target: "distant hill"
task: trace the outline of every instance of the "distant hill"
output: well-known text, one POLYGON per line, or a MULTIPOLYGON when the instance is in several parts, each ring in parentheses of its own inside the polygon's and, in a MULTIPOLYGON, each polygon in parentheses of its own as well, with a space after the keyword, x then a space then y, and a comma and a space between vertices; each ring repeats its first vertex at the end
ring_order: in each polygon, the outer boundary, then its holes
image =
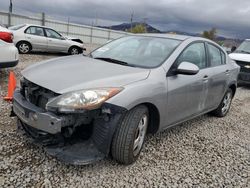
MULTIPOLYGON (((147 29, 147 32, 150 33, 173 33, 181 35, 186 35, 190 36, 201 37, 201 33, 194 33, 182 31, 174 30, 170 30, 162 31, 148 24, 145 24, 147 29)), ((124 23, 122 24, 110 26, 97 26, 99 27, 109 29, 122 31, 126 31, 130 29, 131 28, 131 24, 129 23, 124 23)), ((218 41, 223 41, 227 42, 228 41, 232 41, 237 45, 242 42, 240 41, 242 40, 234 39, 230 39, 223 36, 217 36, 216 39, 218 41)), ((134 27, 139 24, 143 24, 145 23, 137 22, 133 22, 132 25, 132 27, 134 27)))
MULTIPOLYGON (((104 26, 100 26, 98 27, 110 29, 114 30, 125 31, 129 30, 131 27, 131 23, 122 23, 124 24, 109 26, 110 27, 104 26)), ((151 26, 151 25, 138 22, 133 22, 132 25, 132 27, 134 27, 139 24, 144 24, 146 26, 147 32, 152 33, 161 33, 161 31, 151 26)))
MULTIPOLYGON (((197 37, 201 37, 203 36, 199 33, 194 33, 179 31, 175 31, 169 30, 171 31, 166 31, 162 33, 173 33, 181 35, 185 35, 197 37)), ((224 41, 228 39, 227 38, 222 36, 216 36, 216 40, 220 41, 224 41)))
POLYGON ((198 33, 193 33, 181 31, 171 30, 167 30, 169 31, 160 31, 163 33, 172 33, 182 35, 193 36, 198 37, 202 35, 198 33))

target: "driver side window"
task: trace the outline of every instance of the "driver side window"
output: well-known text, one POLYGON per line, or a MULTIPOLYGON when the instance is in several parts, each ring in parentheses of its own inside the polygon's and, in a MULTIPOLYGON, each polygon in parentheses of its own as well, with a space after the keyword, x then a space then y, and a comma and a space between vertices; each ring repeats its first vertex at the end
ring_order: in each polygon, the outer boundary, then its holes
POLYGON ((194 43, 187 47, 181 54, 177 60, 177 67, 180 63, 184 62, 188 62, 192 63, 196 65, 201 69, 206 68, 206 61, 205 44, 203 43, 194 43))

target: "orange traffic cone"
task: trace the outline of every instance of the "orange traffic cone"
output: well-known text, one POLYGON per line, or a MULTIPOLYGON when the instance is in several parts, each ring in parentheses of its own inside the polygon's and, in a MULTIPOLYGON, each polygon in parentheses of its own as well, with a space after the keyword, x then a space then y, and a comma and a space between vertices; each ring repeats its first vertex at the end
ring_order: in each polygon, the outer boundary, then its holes
POLYGON ((4 100, 8 100, 11 101, 13 100, 13 96, 16 86, 16 80, 15 75, 13 71, 11 71, 9 75, 9 81, 8 90, 8 94, 5 98, 4 96, 4 100))

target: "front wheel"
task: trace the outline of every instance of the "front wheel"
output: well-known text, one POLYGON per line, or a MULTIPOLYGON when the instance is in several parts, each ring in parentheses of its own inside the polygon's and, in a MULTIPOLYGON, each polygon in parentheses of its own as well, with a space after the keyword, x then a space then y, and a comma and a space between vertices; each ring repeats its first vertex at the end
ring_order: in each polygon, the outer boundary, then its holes
POLYGON ((119 162, 126 165, 131 164, 136 161, 140 153, 143 146, 149 122, 149 115, 147 107, 143 105, 141 105, 127 112, 127 113, 124 118, 120 123, 118 126, 113 139, 112 143, 111 154, 112 152, 112 157, 119 162))
POLYGON ((218 117, 225 117, 229 111, 230 109, 233 97, 233 94, 232 89, 229 88, 226 93, 221 102, 219 106, 216 110, 212 111, 212 114, 218 117))
POLYGON ((74 47, 74 46, 69 49, 69 54, 72 55, 77 55, 81 53, 81 52, 80 48, 76 47, 74 47))

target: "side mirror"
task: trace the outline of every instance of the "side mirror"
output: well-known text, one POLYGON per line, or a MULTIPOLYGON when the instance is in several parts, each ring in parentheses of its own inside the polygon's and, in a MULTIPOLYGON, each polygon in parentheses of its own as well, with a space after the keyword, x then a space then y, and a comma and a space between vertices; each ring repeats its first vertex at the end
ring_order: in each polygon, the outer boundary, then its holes
POLYGON ((199 67, 192 63, 188 62, 182 62, 178 67, 176 71, 175 70, 176 74, 190 75, 194 75, 198 73, 200 69, 199 68, 199 67))

